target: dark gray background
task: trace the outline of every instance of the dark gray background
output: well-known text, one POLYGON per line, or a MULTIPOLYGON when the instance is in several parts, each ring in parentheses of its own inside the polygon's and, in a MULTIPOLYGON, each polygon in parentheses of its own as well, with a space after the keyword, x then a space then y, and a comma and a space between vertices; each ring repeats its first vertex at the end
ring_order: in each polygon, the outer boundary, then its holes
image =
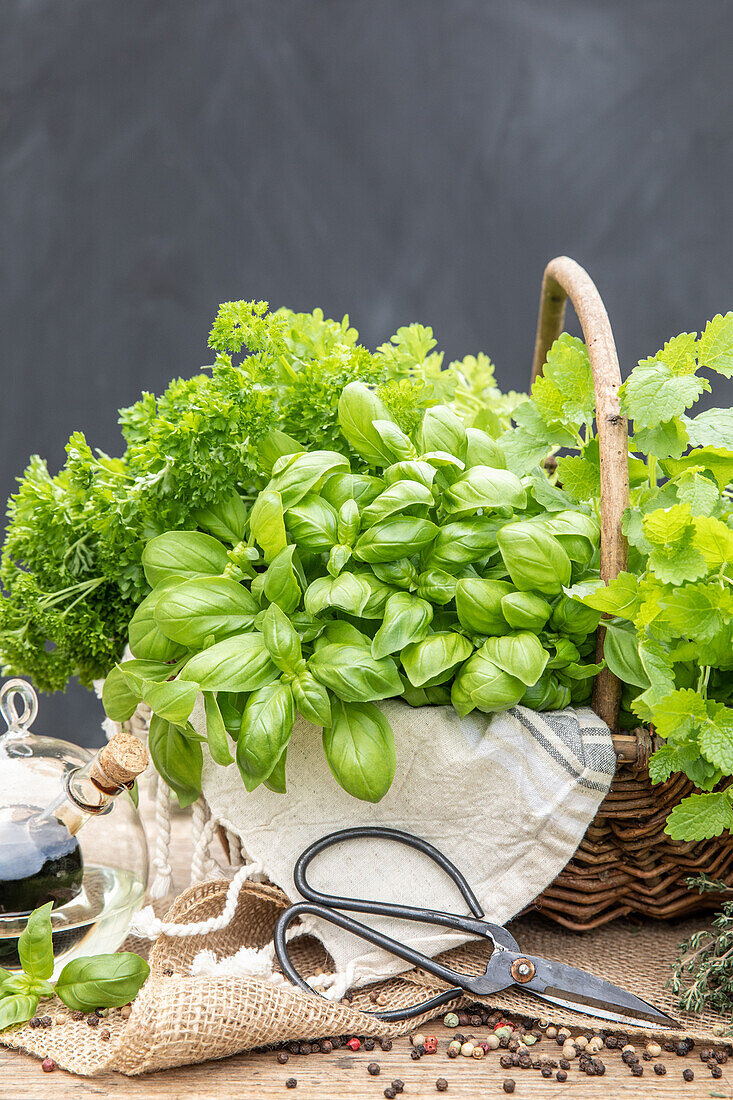
MULTIPOLYGON (((541 271, 551 256, 566 252, 588 267, 608 304, 624 371, 670 336, 732 306, 733 6, 713 0, 179 0, 0 0, 0 318, 3 401, 0 405, 0 495, 4 500, 31 452, 41 452, 56 470, 71 430, 82 429, 93 444, 119 454, 116 409, 209 361, 205 337, 219 301, 242 297, 350 316, 369 345, 379 343, 401 324, 416 320, 431 324, 449 357, 485 349, 494 359, 504 388, 527 384, 541 271)), ((44 701, 39 727, 90 743, 98 739, 99 704, 78 689, 44 701)))

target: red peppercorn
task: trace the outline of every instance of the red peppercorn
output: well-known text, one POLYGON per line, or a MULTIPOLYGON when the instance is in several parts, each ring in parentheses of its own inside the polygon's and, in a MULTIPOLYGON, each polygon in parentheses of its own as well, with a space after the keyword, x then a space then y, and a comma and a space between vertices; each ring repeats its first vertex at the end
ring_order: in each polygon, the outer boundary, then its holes
POLYGON ((427 1035, 424 1043, 425 1053, 428 1054, 435 1054, 437 1051, 437 1038, 431 1035, 427 1035))
POLYGON ((47 1057, 42 1061, 41 1066, 43 1072, 48 1073, 53 1072, 55 1068, 55 1063, 52 1059, 47 1057))
POLYGON ((356 1037, 352 1037, 347 1041, 346 1046, 350 1049, 355 1052, 359 1050, 361 1046, 360 1040, 356 1037))

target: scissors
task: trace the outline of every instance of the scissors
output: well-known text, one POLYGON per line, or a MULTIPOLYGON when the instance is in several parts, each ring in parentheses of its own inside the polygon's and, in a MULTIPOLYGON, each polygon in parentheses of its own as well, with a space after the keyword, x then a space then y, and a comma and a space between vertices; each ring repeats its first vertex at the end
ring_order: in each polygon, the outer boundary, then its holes
POLYGON ((274 931, 275 950, 281 968, 290 982, 309 993, 314 991, 294 967, 288 953, 286 933, 291 923, 304 914, 311 914, 341 928, 450 984, 447 990, 409 1008, 371 1013, 377 1018, 390 1021, 410 1019, 449 1002, 467 993, 482 996, 518 986, 553 1004, 615 1022, 651 1025, 676 1030, 678 1023, 640 998, 583 970, 522 952, 512 934, 503 926, 485 921, 483 909, 460 871, 437 848, 412 834, 385 827, 359 827, 336 831, 312 843, 298 858, 294 871, 294 884, 305 901, 293 904, 280 915, 274 931), (322 893, 307 883, 306 871, 313 858, 330 847, 358 837, 392 841, 421 852, 439 866, 456 885, 472 913, 472 917, 405 905, 348 898, 322 893), (483 974, 474 976, 461 973, 341 912, 345 910, 445 927, 489 940, 493 949, 483 974))

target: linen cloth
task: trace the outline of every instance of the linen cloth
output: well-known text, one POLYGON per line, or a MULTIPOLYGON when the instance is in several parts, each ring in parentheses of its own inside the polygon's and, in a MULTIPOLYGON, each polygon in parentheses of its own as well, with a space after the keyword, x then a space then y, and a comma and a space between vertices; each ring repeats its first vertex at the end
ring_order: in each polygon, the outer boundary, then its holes
MULTIPOLYGON (((204 749, 203 793, 215 819, 240 837, 248 859, 260 862, 268 879, 296 901, 292 870, 299 855, 311 842, 337 829, 380 824, 412 833, 432 843, 454 863, 469 882, 491 922, 503 923, 524 909, 568 863, 610 787, 616 762, 609 728, 588 708, 538 713, 519 706, 494 716, 474 712, 462 720, 449 705, 414 708, 397 699, 379 704, 395 733, 397 764, 393 786, 377 805, 360 802, 341 789, 330 772, 321 746, 321 730, 298 718, 288 750, 286 797, 260 787, 248 794, 235 767, 217 767, 204 749)), ((420 852, 384 840, 358 839, 325 851, 315 858, 307 873, 311 884, 329 894, 403 903, 466 915, 467 905, 450 879, 420 852)), ((351 987, 409 970, 410 965, 319 919, 311 929, 331 955, 337 972, 346 974, 351 987)), ((432 956, 465 942, 472 937, 425 925, 353 913, 354 917, 432 956)), ((190 719, 198 732, 205 731, 200 699, 190 719)))

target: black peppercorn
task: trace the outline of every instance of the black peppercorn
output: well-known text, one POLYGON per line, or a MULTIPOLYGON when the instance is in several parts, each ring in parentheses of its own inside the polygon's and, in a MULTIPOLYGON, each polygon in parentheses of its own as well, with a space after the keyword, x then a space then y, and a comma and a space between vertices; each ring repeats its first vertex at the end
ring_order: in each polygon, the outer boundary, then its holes
POLYGON ((373 1051, 375 1046, 375 1040, 369 1037, 364 1039, 363 1046, 364 1050, 369 1051, 373 1051))
POLYGON ((520 1067, 525 1068, 530 1068, 531 1064, 531 1057, 527 1053, 523 1053, 518 1056, 518 1063, 520 1067))
POLYGON ((298 1054, 300 1045, 297 1041, 293 1041, 289 1043, 288 1042, 287 1047, 288 1051, 293 1054, 298 1054))
POLYGON ((512 1079, 506 1079, 503 1083, 503 1088, 504 1092, 510 1094, 515 1091, 515 1081, 512 1079))
POLYGON ((286 1079, 285 1085, 287 1089, 292 1089, 297 1087, 297 1079, 293 1077, 286 1079))
POLYGON ((625 1033, 618 1033, 616 1036, 617 1045, 620 1049, 629 1044, 629 1036, 625 1033))
POLYGON ((438 1078, 436 1081, 436 1090, 439 1092, 445 1092, 448 1088, 448 1081, 444 1078, 438 1078))
POLYGON ((460 1055, 460 1047, 449 1047, 447 1051, 447 1056, 452 1059, 454 1059, 460 1055))
POLYGON ((610 1049, 615 1049, 617 1046, 617 1041, 614 1035, 607 1035, 604 1040, 605 1046, 610 1049))
POLYGON ((412 1060, 419 1060, 421 1056, 417 1048, 413 1047, 410 1052, 410 1057, 411 1055, 412 1060))
POLYGON ((333 1051, 334 1047, 333 1042, 327 1039, 321 1042, 321 1050, 323 1054, 329 1054, 333 1051))
MULTIPOLYGON (((638 1077, 642 1076, 644 1072, 643 1066, 639 1063, 634 1063, 631 1067, 631 1072, 633 1076, 638 1077)), ((655 1071, 656 1073, 656 1066, 655 1071)))
POLYGON ((710 1048, 702 1048, 699 1054, 699 1057, 702 1062, 707 1062, 710 1058, 714 1057, 714 1051, 710 1048))
POLYGON ((670 1053, 675 1052, 677 1044, 673 1041, 669 1040, 664 1043, 664 1050, 670 1053))
POLYGON ((459 1024, 460 1027, 469 1026, 470 1018, 467 1012, 458 1012, 459 1024))
POLYGON ((380 1068, 379 1064, 375 1062, 372 1062, 368 1064, 367 1070, 369 1075, 376 1076, 380 1074, 380 1068))
POLYGON ((98 1027, 100 1021, 99 1017, 94 1014, 87 1017, 87 1022, 88 1026, 94 1028, 98 1027))
POLYGON ((644 1061, 648 1061, 652 1060, 654 1056, 647 1050, 645 1050, 642 1055, 642 1057, 644 1061))
POLYGON ((380 1047, 383 1052, 388 1052, 392 1050, 392 1040, 388 1038, 382 1038, 380 1041, 380 1047))
POLYGON ((317 1053, 321 1053, 322 1049, 321 1042, 317 1041, 311 1044, 311 1053, 315 1054, 317 1053))
POLYGON ((682 1041, 676 1045, 675 1050, 676 1055, 682 1057, 686 1056, 689 1052, 689 1048, 686 1042, 682 1041))
POLYGON ((277 1059, 278 1063, 282 1064, 286 1064, 289 1059, 289 1055, 287 1051, 282 1050, 277 1053, 277 1059))
POLYGON ((557 1081, 561 1082, 561 1083, 566 1081, 568 1076, 566 1071, 562 1069, 557 1071, 556 1076, 557 1081))
POLYGON ((690 1082, 694 1080, 694 1071, 690 1068, 686 1068, 683 1072, 682 1076, 686 1082, 690 1082))
POLYGON ((512 1059, 510 1055, 501 1055, 499 1062, 501 1067, 506 1069, 512 1067, 512 1059))
POLYGON ((541 1074, 543 1078, 551 1078, 553 1074, 552 1068, 548 1065, 544 1065, 541 1070, 541 1074))
POLYGON ((424 1044, 420 1044, 415 1048, 417 1051, 419 1056, 422 1057, 426 1052, 426 1048, 424 1044))
POLYGON ((470 1026, 477 1027, 482 1026, 482 1019, 480 1015, 472 1015, 469 1020, 470 1026))
POLYGON ((727 1063, 728 1059, 728 1053, 724 1050, 716 1050, 714 1055, 716 1060, 719 1064, 723 1064, 727 1063))
POLYGON ((387 1087, 384 1091, 384 1097, 388 1100, 394 1100, 396 1093, 393 1087, 387 1087))
POLYGON ((404 1089, 404 1082, 400 1079, 396 1079, 392 1081, 391 1086, 394 1089, 396 1094, 402 1093, 404 1089))
POLYGON ((311 1051, 311 1045, 308 1043, 301 1043, 299 1047, 299 1055, 310 1055, 311 1051))
POLYGON ((40 1019, 37 1017, 33 1017, 29 1022, 30 1028, 35 1029, 39 1027, 40 1023, 40 1019))
POLYGON ((723 1072, 721 1066, 716 1063, 711 1066, 710 1070, 712 1077, 718 1079, 722 1077, 723 1072))
POLYGON ((559 1059, 559 1065, 562 1070, 568 1070, 570 1067, 570 1062, 564 1058, 559 1059))
POLYGON ((506 1036, 502 1036, 500 1039, 500 1048, 506 1049, 509 1047, 510 1039, 506 1036))
POLYGON ((653 1068, 656 1075, 662 1076, 666 1074, 666 1066, 660 1063, 656 1063, 653 1068))
POLYGON ((606 1067, 604 1063, 598 1060, 594 1060, 594 1064, 596 1075, 600 1076, 604 1075, 606 1071, 606 1067))

